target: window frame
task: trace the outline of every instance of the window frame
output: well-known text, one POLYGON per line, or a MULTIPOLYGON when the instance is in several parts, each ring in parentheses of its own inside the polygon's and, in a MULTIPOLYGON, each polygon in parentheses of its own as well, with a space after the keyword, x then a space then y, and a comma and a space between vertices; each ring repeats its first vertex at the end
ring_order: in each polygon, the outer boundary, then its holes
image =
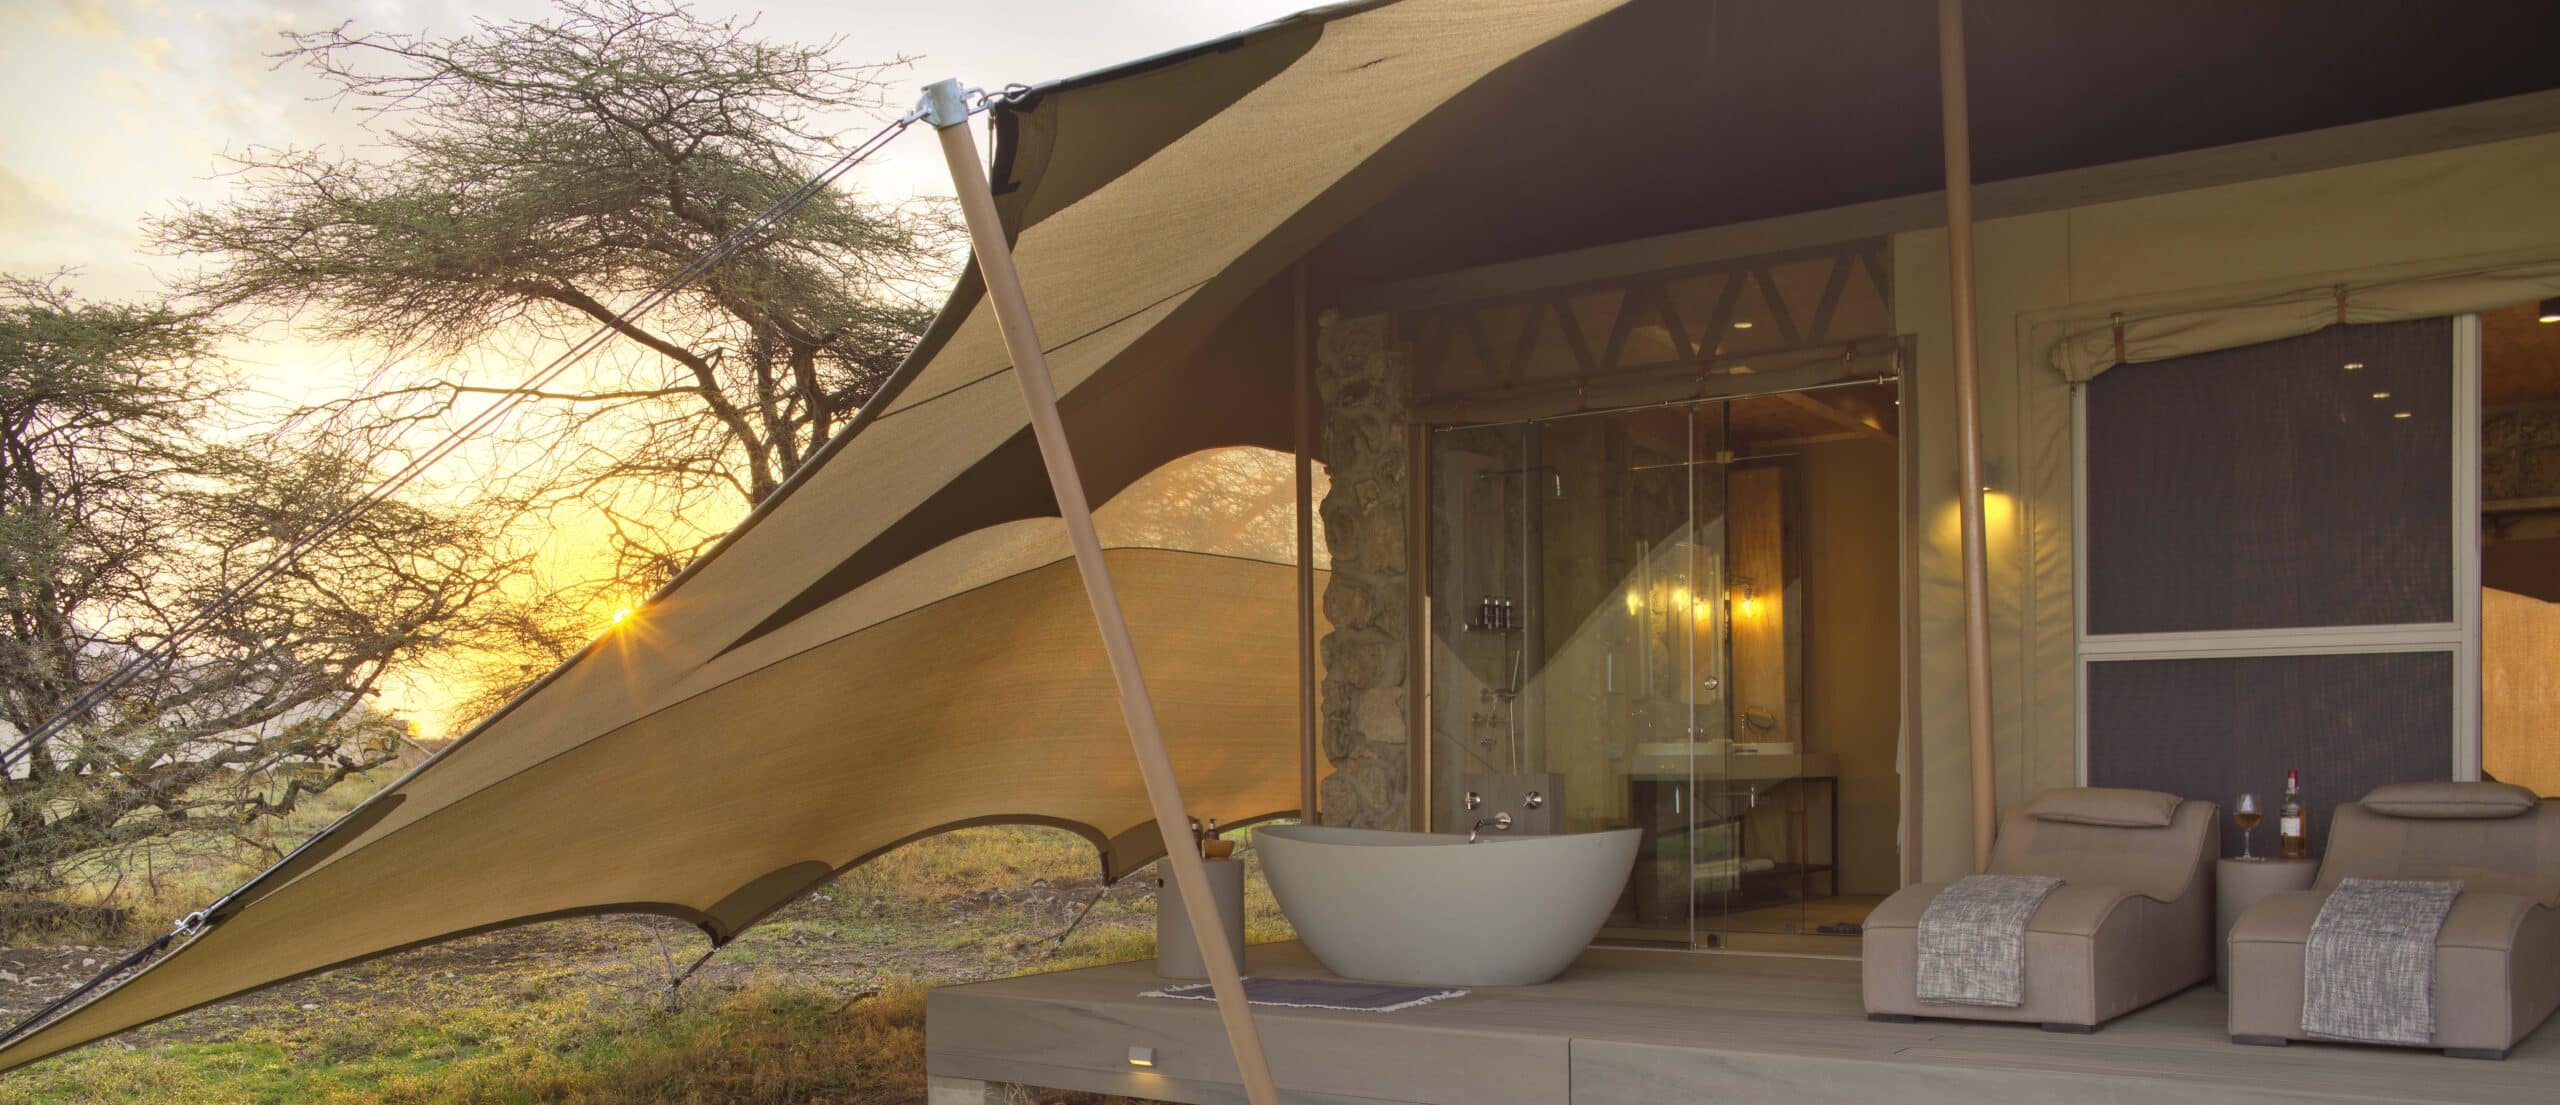
POLYGON ((2451 653, 2453 718, 2448 763, 2450 778, 2467 781, 2480 779, 2482 759, 2480 649, 2480 318, 2475 312, 2452 315, 2451 384, 2451 551, 2452 621, 2351 626, 2105 634, 2090 633, 2085 589, 2089 580, 2087 414, 2087 384, 2073 383, 2071 390, 2074 756, 2075 781, 2087 786, 2089 765, 2089 677, 2091 664, 2122 661, 2419 652, 2451 653))

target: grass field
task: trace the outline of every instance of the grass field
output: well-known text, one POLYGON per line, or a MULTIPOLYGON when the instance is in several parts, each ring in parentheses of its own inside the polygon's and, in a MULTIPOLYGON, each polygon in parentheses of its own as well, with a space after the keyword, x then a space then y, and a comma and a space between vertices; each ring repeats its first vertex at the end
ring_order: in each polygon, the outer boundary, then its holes
MULTIPOLYGON (((656 918, 610 918, 555 922, 471 938, 342 969, 200 1011, 0 1077, 0 1105, 151 1102, 293 1103, 859 1103, 923 1101, 923 992, 932 985, 1143 957, 1153 952, 1153 885, 1143 874, 1111 887, 1063 944, 1053 939, 1100 889, 1091 845, 1063 830, 979 827, 920 842, 890 854, 803 899, 719 952, 669 999, 666 981, 708 946, 698 931, 656 918)), ((76 964, 112 953, 98 943, 0 949, 0 1013, 19 1014, 86 976, 76 964)), ((1286 927, 1256 871, 1248 886, 1249 935, 1256 940, 1286 938, 1286 927)))

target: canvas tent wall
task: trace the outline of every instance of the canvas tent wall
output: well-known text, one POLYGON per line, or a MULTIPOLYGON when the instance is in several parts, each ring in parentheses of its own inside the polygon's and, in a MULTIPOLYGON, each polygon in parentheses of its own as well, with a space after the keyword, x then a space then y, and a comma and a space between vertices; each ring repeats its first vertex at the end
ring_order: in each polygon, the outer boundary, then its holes
MULTIPOLYGON (((2484 310, 2555 294, 2549 276, 2560 257, 2560 212, 2548 200, 2560 186, 2560 99, 2544 94, 2509 99, 2519 125, 2550 133, 2322 165, 2297 172, 2016 214, 1981 225, 1986 388, 1993 397, 1985 452, 2012 494, 2011 514, 1993 546, 1998 781, 2003 805, 2077 779, 2081 755, 2074 652, 2076 599, 2073 381, 2064 370, 2136 371, 2148 360, 2281 338, 2334 323, 2343 287, 2350 325, 2484 310), (2120 313, 2127 322, 2129 368, 2113 368, 2111 322, 2120 313)), ((1943 232, 1917 229, 1895 236, 1898 317, 1917 320, 1922 365, 1943 354, 1943 232)), ((1952 753, 1938 732, 1960 674, 1940 658, 1923 654, 1923 758, 1934 764, 1952 753)), ((1939 871, 1962 840, 1933 781, 1923 838, 1939 871)), ((1938 487, 1923 498, 1938 503, 1952 484, 1944 451, 1924 448, 1921 479, 1938 487)), ((2432 132, 2460 134, 2490 114, 2451 112, 2425 120, 2432 132)), ((1923 639, 1951 631, 1952 609, 1923 605, 1923 639)), ((1933 542, 1921 548, 1929 579, 1952 569, 1947 547, 1933 542)), ((1943 403, 1943 392, 1924 373, 1918 403, 1943 403)), ((2387 150, 2394 138, 2375 129, 2359 138, 2387 150)), ((2448 743, 2440 762, 2450 774, 2455 759, 2448 743)))

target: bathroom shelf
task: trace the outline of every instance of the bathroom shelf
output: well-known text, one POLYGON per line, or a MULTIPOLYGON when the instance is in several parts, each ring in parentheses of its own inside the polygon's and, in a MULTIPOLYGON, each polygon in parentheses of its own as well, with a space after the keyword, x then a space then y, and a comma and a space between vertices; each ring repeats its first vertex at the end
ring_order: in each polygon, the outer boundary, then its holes
MULTIPOLYGON (((1725 913, 1807 901, 1838 895, 1839 781, 1837 774, 1793 774, 1753 781, 1699 777, 1681 780, 1657 774, 1634 774, 1629 779, 1645 840, 1638 864, 1660 860, 1657 848, 1686 834, 1725 824, 1734 826, 1733 856, 1752 856, 1751 795, 1756 790, 1762 811, 1773 799, 1786 802, 1778 814, 1784 824, 1785 846, 1773 867, 1742 871, 1730 880, 1693 879, 1684 890, 1694 905, 1725 913), (1645 822, 1646 811, 1669 816, 1670 804, 1647 794, 1695 786, 1700 807, 1721 811, 1722 816, 1690 822, 1645 822)), ((1682 908, 1682 890, 1646 880, 1640 875, 1634 902, 1638 917, 1659 920, 1682 908)), ((1771 762, 1793 758, 1770 756, 1771 762)), ((1745 764, 1759 757, 1742 757, 1745 764)))
POLYGON ((1736 889, 1723 892, 1700 890, 1701 897, 1719 893, 1726 895, 1724 900, 1730 908, 1743 909, 1793 903, 1827 895, 1816 895, 1811 891, 1816 878, 1836 886, 1836 865, 1828 862, 1811 863, 1780 863, 1772 868, 1741 873, 1736 889))

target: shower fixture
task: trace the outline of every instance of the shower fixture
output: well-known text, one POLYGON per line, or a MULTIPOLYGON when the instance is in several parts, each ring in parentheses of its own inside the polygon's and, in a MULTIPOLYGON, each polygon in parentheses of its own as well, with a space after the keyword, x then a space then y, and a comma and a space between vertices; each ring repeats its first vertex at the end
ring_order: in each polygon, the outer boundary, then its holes
POLYGON ((1518 600, 1503 596, 1486 596, 1479 599, 1474 617, 1463 625, 1463 630, 1489 632, 1516 632, 1525 628, 1524 618, 1519 609, 1518 600))

